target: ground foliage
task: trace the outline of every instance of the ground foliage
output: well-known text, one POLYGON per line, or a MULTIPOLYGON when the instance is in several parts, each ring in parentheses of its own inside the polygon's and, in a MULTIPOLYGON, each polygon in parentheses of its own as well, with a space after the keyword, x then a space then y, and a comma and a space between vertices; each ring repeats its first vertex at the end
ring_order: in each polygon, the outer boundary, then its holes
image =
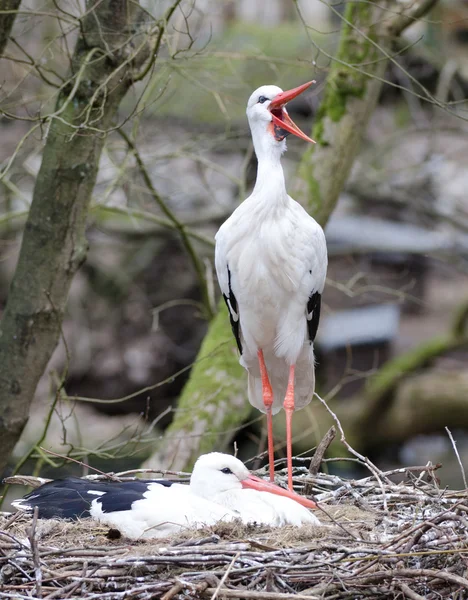
MULTIPOLYGON (((209 529, 187 532, 167 540, 129 541, 119 537, 118 533, 88 519, 79 522, 43 521, 24 516, 3 514, 0 519, 0 598, 61 598, 141 599, 222 598, 338 600, 369 598, 460 599, 468 597, 468 579, 465 575, 468 546, 468 500, 465 492, 441 489, 433 465, 382 472, 372 467, 372 475, 353 480, 322 473, 311 475, 303 458, 295 469, 295 483, 297 491, 314 495, 321 506, 317 513, 323 523, 322 527, 289 527, 274 529, 231 523, 218 525, 209 529)), ((284 472, 278 478, 285 480, 284 472)))

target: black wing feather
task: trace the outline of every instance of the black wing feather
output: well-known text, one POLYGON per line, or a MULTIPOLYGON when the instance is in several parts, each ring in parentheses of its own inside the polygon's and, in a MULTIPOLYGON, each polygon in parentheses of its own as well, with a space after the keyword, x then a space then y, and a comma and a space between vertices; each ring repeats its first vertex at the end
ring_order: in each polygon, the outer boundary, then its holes
POLYGON ((233 333, 236 340, 237 346, 241 355, 243 351, 242 345, 240 337, 240 323, 238 309, 238 304, 235 296, 232 290, 231 283, 231 273, 228 265, 227 268, 228 278, 229 296, 223 293, 223 297, 228 308, 230 318, 230 322, 233 333))
POLYGON ((49 482, 32 491, 16 503, 18 507, 28 512, 33 512, 36 506, 39 511, 38 516, 45 519, 58 518, 75 520, 79 518, 89 517, 92 500, 97 500, 101 503, 103 512, 111 512, 131 509, 134 502, 143 498, 149 483, 157 483, 168 488, 177 481, 159 479, 155 480, 127 481, 122 482, 102 481, 95 482, 74 477, 70 477, 49 482), (101 491, 102 495, 92 493, 101 491))
POLYGON ((317 333, 320 318, 321 298, 321 294, 318 292, 313 292, 309 298, 307 305, 307 323, 308 329, 309 339, 312 343, 314 341, 317 333))

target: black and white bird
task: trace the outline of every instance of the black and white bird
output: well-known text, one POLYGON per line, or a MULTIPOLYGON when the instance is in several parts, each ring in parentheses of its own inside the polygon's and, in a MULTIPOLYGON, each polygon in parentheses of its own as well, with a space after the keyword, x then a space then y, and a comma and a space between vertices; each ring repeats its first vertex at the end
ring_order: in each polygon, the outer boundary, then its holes
POLYGON ((250 403, 267 414, 270 479, 274 481, 274 459, 272 418, 283 406, 286 414, 288 485, 292 491, 292 444, 291 423, 293 411, 304 407, 312 400, 315 386, 314 361, 314 341, 319 323, 321 300, 327 269, 327 251, 324 233, 321 227, 286 191, 281 156, 286 149, 285 137, 290 133, 309 142, 314 141, 303 133, 289 117, 285 105, 309 87, 313 81, 288 91, 272 85, 262 86, 251 95, 246 109, 258 165, 256 184, 252 193, 220 228, 216 236, 215 264, 220 287, 230 313, 230 320, 240 354, 240 363, 248 372, 248 394, 250 403))
POLYGON ((12 504, 17 509, 31 513, 38 507, 38 517, 43 518, 58 518, 73 519, 89 517, 117 529, 125 536, 134 539, 166 537, 188 528, 198 528, 212 525, 220 521, 230 521, 238 519, 245 523, 256 523, 274 526, 310 524, 320 525, 318 518, 307 509, 317 507, 311 500, 252 475, 240 460, 228 455, 216 452, 200 456, 194 467, 189 484, 166 480, 147 480, 115 482, 109 481, 94 482, 86 479, 70 478, 48 482, 12 504))

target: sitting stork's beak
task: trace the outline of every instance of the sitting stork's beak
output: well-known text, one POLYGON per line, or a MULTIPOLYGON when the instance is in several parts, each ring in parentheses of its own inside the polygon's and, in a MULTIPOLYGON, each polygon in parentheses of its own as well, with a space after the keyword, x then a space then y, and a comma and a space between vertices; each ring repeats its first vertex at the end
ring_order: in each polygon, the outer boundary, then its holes
POLYGON ((242 488, 253 489, 257 491, 270 493, 289 498, 297 502, 307 508, 317 508, 317 504, 311 500, 292 491, 280 487, 272 483, 250 474, 247 478, 241 481, 242 488))

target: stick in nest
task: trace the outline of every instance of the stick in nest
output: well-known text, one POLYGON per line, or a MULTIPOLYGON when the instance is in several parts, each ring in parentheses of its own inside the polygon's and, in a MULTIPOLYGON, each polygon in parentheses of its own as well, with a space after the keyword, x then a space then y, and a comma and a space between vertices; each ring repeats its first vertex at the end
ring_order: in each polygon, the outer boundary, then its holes
POLYGON ((446 430, 452 444, 457 460, 459 464, 462 476, 465 489, 465 490, 468 488, 465 471, 461 459, 460 455, 457 448, 456 443, 453 437, 451 431, 447 428, 449 427, 445 427, 446 430))
POLYGON ((376 479, 382 492, 382 496, 383 508, 385 512, 388 512, 387 500, 384 487, 381 478, 383 474, 369 459, 353 449, 347 441, 341 423, 336 415, 329 407, 325 400, 323 399, 315 392, 314 394, 323 405, 334 420, 341 434, 341 441, 345 446, 349 452, 361 460, 364 465, 370 470, 376 479))
POLYGON ((34 567, 35 578, 36 584, 36 595, 38 599, 42 598, 42 572, 41 568, 39 551, 37 542, 36 537, 36 528, 38 516, 38 507, 35 507, 30 531, 29 538, 34 567))

